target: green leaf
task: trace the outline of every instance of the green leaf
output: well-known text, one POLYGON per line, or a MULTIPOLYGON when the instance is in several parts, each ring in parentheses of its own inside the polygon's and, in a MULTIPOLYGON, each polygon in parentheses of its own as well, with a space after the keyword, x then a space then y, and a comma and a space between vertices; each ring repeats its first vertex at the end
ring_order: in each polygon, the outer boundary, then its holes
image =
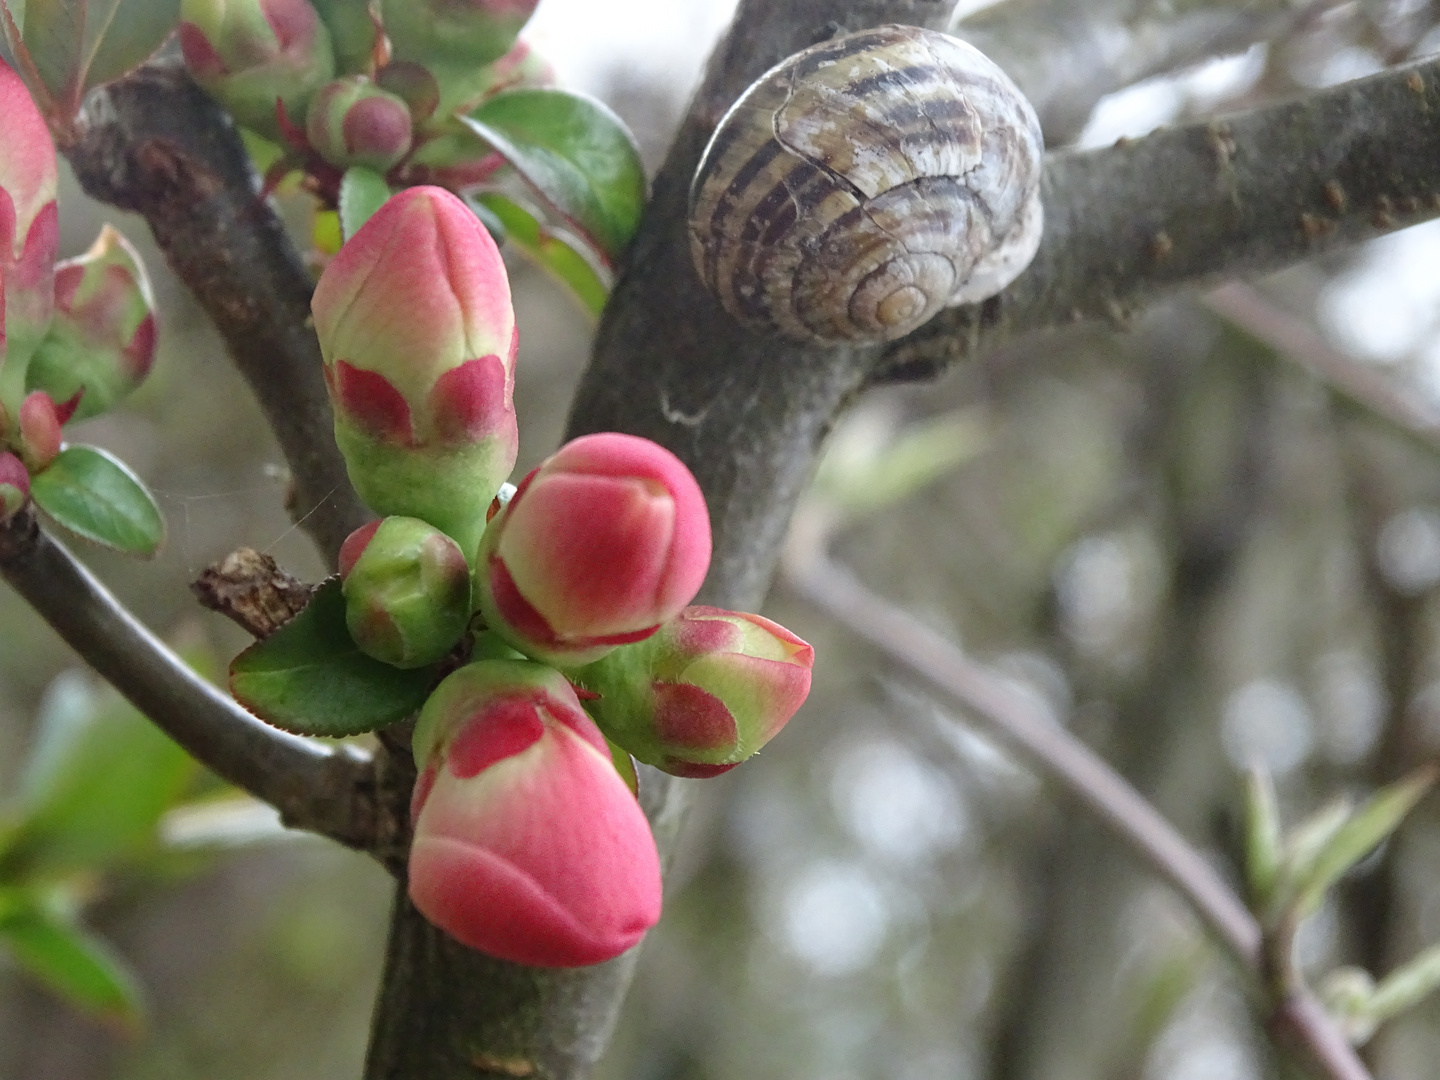
POLYGON ((133 1031, 139 1028, 143 1015, 139 983, 126 964, 107 944, 55 910, 16 890, 11 890, 0 904, 0 945, 24 969, 74 1005, 116 1022, 133 1031))
POLYGON ((97 690, 91 678, 73 671, 55 679, 42 705, 37 744, 23 775, 16 827, 0 859, 0 873, 11 875, 55 874, 104 868, 156 848, 156 827, 163 814, 183 795, 199 768, 183 750, 111 689, 97 690))
POLYGON ((553 89, 519 89, 495 95, 461 121, 497 150, 538 193, 542 199, 613 263, 623 252, 637 228, 645 200, 646 184, 638 150, 632 136, 612 111, 593 99, 553 89))
POLYGON ((494 193, 479 196, 478 207, 493 215, 503 229, 505 238, 533 262, 548 272, 570 291, 590 315, 597 317, 603 308, 614 280, 606 266, 587 256, 587 250, 564 235, 548 229, 528 210, 509 198, 494 193))
POLYGON ((344 172, 339 193, 339 213, 344 240, 351 238, 388 199, 391 193, 384 177, 372 170, 361 166, 353 166, 344 172))
POLYGON ((436 676, 435 667, 401 670, 362 654, 349 635, 345 620, 345 603, 338 578, 332 578, 318 588, 307 607, 273 634, 242 651, 231 664, 230 682, 232 693, 243 706, 275 726, 300 734, 336 736, 360 734, 403 719, 421 707, 436 676))
MULTIPOLYGON (((115 691, 81 671, 69 671, 55 678, 42 701, 37 727, 37 741, 22 774, 18 821, 10 848, 31 870, 61 871, 102 868, 151 850, 158 843, 157 826, 163 814, 192 787, 200 768, 186 752, 115 691)), ((187 663, 203 675, 214 666, 207 650, 193 643, 176 646, 187 663)))
POLYGON ((1263 910, 1268 906, 1280 877, 1283 848, 1276 792, 1269 774, 1258 768, 1249 768, 1245 775, 1245 860, 1247 881, 1253 908, 1263 910))
POLYGON ((21 31, 21 37, 47 90, 68 119, 76 114, 86 91, 101 83, 118 78, 150 57, 179 23, 180 0, 30 0, 20 5, 11 0, 10 8, 21 31))
POLYGON ((1296 868, 1294 885, 1297 909, 1302 916, 1315 910, 1330 887, 1396 829, 1414 806, 1428 791, 1436 779, 1434 768, 1424 768, 1406 778, 1380 790, 1349 816, 1317 851, 1308 866, 1296 868))
POLYGON ((89 446, 67 446, 47 468, 32 477, 31 493, 35 502, 61 526, 88 540, 132 554, 151 556, 158 548, 166 533, 160 511, 149 491, 123 463, 105 451, 89 446))
POLYGON ((1413 1007, 1440 987, 1440 944, 1423 951, 1385 977, 1375 988, 1369 1002, 1369 1014, 1378 1023, 1386 1021, 1413 1007))

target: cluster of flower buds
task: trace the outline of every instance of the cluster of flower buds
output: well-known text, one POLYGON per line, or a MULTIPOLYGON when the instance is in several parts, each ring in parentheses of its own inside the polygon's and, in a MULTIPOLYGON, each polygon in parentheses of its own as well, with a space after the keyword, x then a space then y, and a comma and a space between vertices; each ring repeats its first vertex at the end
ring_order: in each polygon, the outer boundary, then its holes
POLYGON ((698 483, 678 457, 647 439, 610 432, 574 439, 533 470, 504 498, 497 495, 517 453, 511 394, 516 337, 505 270, 488 235, 466 204, 442 189, 420 186, 391 197, 344 246, 322 274, 312 304, 341 449, 358 492, 384 519, 356 531, 340 552, 347 625, 362 652, 400 668, 459 662, 422 708, 413 748, 420 773, 412 804, 415 832, 409 867, 409 894, 422 913, 458 940, 503 959, 534 965, 567 966, 600 962, 632 947, 660 915, 659 859, 634 791, 632 756, 683 777, 715 776, 755 753, 793 714, 809 691, 812 649, 784 628, 757 616, 691 605, 707 573, 711 552, 709 517, 698 483))
POLYGON ((103 412, 135 388, 150 370, 157 334, 150 286, 138 255, 117 231, 107 225, 86 255, 57 264, 58 222, 56 203, 57 170, 55 148, 43 119, 17 73, 0 62, 0 301, 0 522, 11 516, 29 496, 29 477, 47 467, 61 451, 61 426, 69 420, 103 412))
POLYGON ((482 168, 494 169, 492 150, 453 118, 495 93, 518 85, 544 85, 552 81, 550 69, 516 39, 538 0, 395 0, 373 5, 357 0, 189 0, 182 0, 180 40, 191 73, 241 124, 289 149, 281 169, 302 168, 315 177, 317 190, 336 196, 338 175, 355 165, 390 174, 401 185, 427 179, 462 186, 482 168))

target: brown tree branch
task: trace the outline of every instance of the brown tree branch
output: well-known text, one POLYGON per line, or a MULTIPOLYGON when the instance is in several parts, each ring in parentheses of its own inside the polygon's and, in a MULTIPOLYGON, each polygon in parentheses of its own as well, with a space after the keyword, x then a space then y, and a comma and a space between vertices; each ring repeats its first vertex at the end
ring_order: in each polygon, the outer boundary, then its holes
POLYGON ((1034 263, 1011 287, 984 304, 950 310, 887 349, 878 377, 922 377, 1016 334, 1091 319, 1123 324, 1136 310, 1165 293, 1212 283, 1226 277, 1263 272, 1437 216, 1440 203, 1440 60, 1432 59, 1226 118, 1160 131, 1101 150, 1050 155, 1042 183, 1046 231, 1034 263))
POLYGON ((207 683, 129 613, 77 559, 39 528, 32 510, 26 509, 0 528, 0 574, 88 664, 181 746, 219 776, 277 807, 286 826, 319 833, 349 847, 368 851, 374 846, 377 820, 373 770, 368 759, 348 747, 331 747, 276 730, 243 710, 229 696, 207 683))
POLYGON ((197 87, 178 63, 154 62, 91 94, 80 119, 78 141, 62 148, 84 190, 95 199, 144 215, 165 257, 217 327, 235 363, 257 397, 289 463, 293 486, 288 505, 332 567, 341 542, 355 527, 374 517, 355 496, 335 443, 318 342, 309 320, 310 276, 269 204, 259 197, 259 181, 235 127, 223 109, 197 87))

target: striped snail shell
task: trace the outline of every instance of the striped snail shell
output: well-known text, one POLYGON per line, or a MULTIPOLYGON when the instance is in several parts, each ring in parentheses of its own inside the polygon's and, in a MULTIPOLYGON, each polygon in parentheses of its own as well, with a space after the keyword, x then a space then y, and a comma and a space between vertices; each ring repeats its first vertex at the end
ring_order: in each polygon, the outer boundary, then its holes
POLYGON ((1042 220, 1038 192, 1043 142, 1035 112, 1011 80, 974 47, 940 33, 891 24, 819 44, 780 62, 749 88, 721 120, 701 160, 690 194, 690 240, 696 269, 724 307, 742 323, 797 339, 828 342, 892 340, 907 334, 947 305, 975 302, 998 292, 1026 267, 1038 247, 1042 220))

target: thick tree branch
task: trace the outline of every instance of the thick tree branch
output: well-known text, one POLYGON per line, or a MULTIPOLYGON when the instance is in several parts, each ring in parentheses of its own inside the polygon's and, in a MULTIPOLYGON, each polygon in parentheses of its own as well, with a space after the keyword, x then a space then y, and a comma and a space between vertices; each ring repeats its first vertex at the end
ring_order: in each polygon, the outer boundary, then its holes
POLYGON ((1046 228, 1039 253, 1029 269, 1005 292, 981 305, 952 309, 887 349, 879 374, 900 378, 926 375, 1015 334, 1095 318, 1120 323, 1161 294, 1214 282, 1223 277, 1269 271, 1344 245, 1349 245, 1440 215, 1440 60, 1433 59, 1317 92, 1297 101, 1271 105, 1222 119, 1160 131, 1101 150, 1051 155, 1042 182, 1046 228))
POLYGON ((78 141, 62 149, 87 193, 96 199, 143 215, 176 274, 190 288, 219 331, 233 359, 255 393, 287 459, 293 479, 290 508, 331 564, 344 537, 372 516, 354 494, 335 444, 318 343, 308 318, 312 280, 268 203, 259 197, 259 182, 229 115, 195 85, 179 64, 155 62, 91 94, 81 118, 78 141))
POLYGON ((241 709, 233 700, 201 678, 128 612, 76 558, 39 528, 32 511, 26 509, 0 528, 0 574, 87 663, 182 747, 224 779, 277 807, 286 826, 317 832, 347 846, 367 850, 373 846, 377 822, 373 770, 368 760, 347 747, 331 748, 272 728, 241 709))

